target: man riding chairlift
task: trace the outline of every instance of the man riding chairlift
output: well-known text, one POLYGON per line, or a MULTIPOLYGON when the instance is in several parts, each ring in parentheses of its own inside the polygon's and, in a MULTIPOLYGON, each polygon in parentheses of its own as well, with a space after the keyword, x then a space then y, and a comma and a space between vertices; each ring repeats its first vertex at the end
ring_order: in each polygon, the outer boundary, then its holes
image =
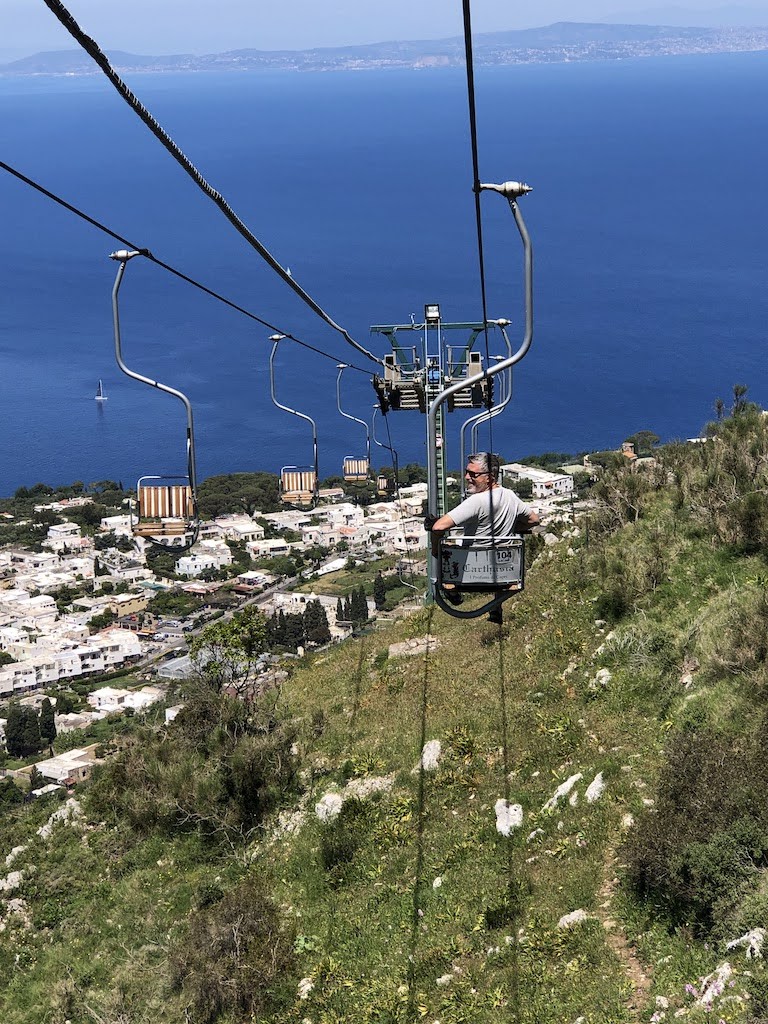
MULTIPOLYGON (((432 555, 439 557, 440 540, 446 532, 457 527, 463 527, 465 535, 473 537, 472 547, 493 547, 495 538, 527 533, 540 523, 537 513, 521 500, 515 492, 498 484, 500 461, 497 455, 489 453, 476 453, 468 456, 465 478, 468 497, 448 513, 440 517, 426 516, 424 527, 432 532, 432 555)), ((443 584, 444 595, 451 604, 460 605, 463 600, 463 595, 450 584, 443 584)), ((489 611, 489 621, 502 624, 502 611, 500 606, 489 611)))

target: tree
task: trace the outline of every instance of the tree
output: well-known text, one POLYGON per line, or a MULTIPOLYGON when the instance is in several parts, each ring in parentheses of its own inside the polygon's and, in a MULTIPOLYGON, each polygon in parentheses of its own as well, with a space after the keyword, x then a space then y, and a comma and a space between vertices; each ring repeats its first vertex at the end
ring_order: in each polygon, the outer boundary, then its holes
POLYGON ((626 438, 626 441, 634 444, 635 454, 648 453, 659 443, 660 439, 658 435, 649 430, 641 430, 626 438))
POLYGON ((304 621, 302 613, 289 613, 285 615, 285 646, 290 650, 294 651, 305 642, 304 621))
POLYGON ((339 622, 344 620, 344 607, 341 596, 337 597, 336 612, 336 621, 339 622))
POLYGON ((47 509, 34 512, 34 521, 36 524, 48 527, 62 522, 61 517, 52 511, 47 509))
POLYGON ((373 596, 376 610, 381 610, 384 608, 386 601, 386 587, 381 572, 378 572, 373 585, 373 596))
POLYGON ((258 658, 266 649, 268 636, 267 621, 264 615, 251 606, 239 613, 235 613, 231 620, 214 623, 205 627, 190 643, 190 652, 193 663, 206 682, 219 694, 226 688, 232 688, 238 696, 246 696, 250 689, 250 679, 258 658))
POLYGON ((57 733, 55 722, 54 708, 49 698, 45 697, 42 703, 40 713, 39 726, 41 738, 46 744, 51 744, 56 737, 57 733))
POLYGON ((219 475, 207 478, 199 488, 199 505, 201 514, 207 517, 213 517, 227 513, 244 512, 252 517, 256 511, 271 512, 280 509, 278 476, 269 473, 257 472, 219 475))
POLYGON ((280 610, 273 613, 268 622, 268 637, 271 648, 278 647, 284 647, 286 642, 285 614, 280 610))
POLYGON ((533 497, 533 484, 531 480, 527 478, 522 478, 514 483, 514 490, 521 499, 527 500, 533 497))
POLYGON ((733 416, 737 416, 747 408, 748 404, 746 400, 746 396, 748 389, 746 385, 736 383, 733 387, 733 403, 731 411, 733 416))
POLYGON ((170 551, 165 550, 156 545, 147 545, 146 552, 147 566, 157 575, 165 578, 176 579, 176 564, 177 556, 170 551))
POLYGON ((74 712, 76 698, 71 692, 59 691, 56 695, 56 710, 61 714, 66 714, 74 712))
POLYGON ((0 808, 12 806, 22 803, 24 799, 23 795, 19 787, 15 785, 11 778, 5 778, 0 781, 0 808))
POLYGON ((361 625, 368 621, 368 609, 364 587, 361 585, 360 587, 353 589, 350 598, 350 615, 352 622, 356 625, 361 625))
POLYGON ((304 633, 307 642, 316 645, 330 642, 331 638, 326 612, 319 600, 308 601, 304 614, 304 633))
POLYGON ((13 705, 8 712, 6 731, 6 746, 9 754, 13 757, 23 758, 38 752, 41 747, 41 738, 38 717, 34 709, 17 705, 13 705))
POLYGON ((117 619, 117 615, 109 609, 102 613, 94 616, 89 620, 88 626, 91 633, 97 632, 113 624, 117 619))

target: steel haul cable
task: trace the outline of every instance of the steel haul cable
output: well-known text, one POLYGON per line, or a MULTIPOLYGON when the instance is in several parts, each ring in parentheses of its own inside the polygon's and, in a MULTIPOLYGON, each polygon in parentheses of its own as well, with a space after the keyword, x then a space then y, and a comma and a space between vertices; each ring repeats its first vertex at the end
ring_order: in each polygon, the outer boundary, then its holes
POLYGON ((416 1021, 420 1019, 417 1004, 416 979, 416 955, 423 916, 422 897, 424 866, 424 827, 426 800, 426 771, 424 763, 424 749, 426 744, 428 697, 430 641, 432 621, 435 605, 428 605, 426 632, 427 636, 420 701, 420 728, 418 786, 416 825, 416 859, 412 903, 408 966, 407 971, 408 1005, 407 1016, 409 1021, 416 1021))
MULTIPOLYGON (((289 332, 281 330, 269 322, 177 269, 157 257, 148 249, 140 247, 43 186, 0 159, 0 168, 84 221, 130 249, 138 252, 151 262, 237 312, 275 332, 281 333, 286 339, 337 363, 337 357, 301 340, 289 332)), ((348 362, 348 367, 369 377, 369 371, 348 362)))
MULTIPOLYGON (((410 556, 410 546, 408 542, 405 526, 405 519, 400 489, 399 476, 399 468, 396 464, 393 468, 395 475, 395 490, 400 521, 401 526, 406 547, 406 554, 410 556)), ((413 561, 409 556, 411 584, 405 584, 415 591, 417 588, 415 584, 415 575, 413 567, 413 561)), ((390 452, 394 452, 388 418, 385 414, 384 419, 387 431, 390 452)))
MULTIPOLYGON (((519 935, 522 895, 522 886, 516 875, 514 861, 513 834, 510 830, 510 834, 505 840, 507 887, 506 901, 509 913, 510 929, 511 987, 510 998, 512 1014, 511 1024, 516 1024, 519 1019, 520 992, 519 935)), ((504 654, 504 637, 503 626, 499 622, 498 633, 499 657, 499 676, 500 712, 504 778, 503 789, 505 804, 508 809, 511 804, 509 742, 509 723, 507 701, 507 687, 504 654)))
MULTIPOLYGON (((473 176, 473 187, 482 313, 484 329, 486 368, 490 362, 489 339, 487 323, 487 299, 481 205, 480 200, 481 189, 480 185, 474 71, 470 0, 462 0, 469 120, 473 176)), ((492 391, 489 383, 486 401, 487 407, 492 408, 492 391)), ((489 449, 493 448, 493 433, 492 422, 489 422, 489 449)))
POLYGON ((118 75, 97 43, 84 32, 64 5, 58 0, 42 0, 62 25, 101 69, 120 95, 198 186, 216 205, 240 234, 295 293, 327 324, 342 335, 346 342, 374 362, 381 365, 382 361, 362 346, 342 327, 306 292, 280 264, 240 218, 222 195, 211 186, 195 166, 118 75))

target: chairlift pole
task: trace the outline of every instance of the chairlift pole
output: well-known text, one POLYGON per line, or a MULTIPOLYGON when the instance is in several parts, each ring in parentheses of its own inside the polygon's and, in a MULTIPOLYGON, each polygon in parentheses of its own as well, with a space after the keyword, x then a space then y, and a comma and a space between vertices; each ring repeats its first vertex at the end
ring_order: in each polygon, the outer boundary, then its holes
POLYGON ((133 371, 125 364, 122 353, 122 344, 119 315, 118 295, 127 264, 132 258, 143 253, 137 250, 118 250, 109 256, 119 262, 118 269, 112 292, 113 323, 116 360, 121 371, 131 378, 177 398, 183 403, 186 413, 187 424, 186 433, 186 442, 188 473, 193 500, 196 508, 197 497, 196 461, 194 435, 193 414, 190 401, 182 392, 158 381, 133 371))
POLYGON ((313 462, 315 478, 315 488, 314 501, 317 502, 317 495, 319 484, 319 466, 317 429, 315 421, 308 415, 288 407, 277 400, 275 390, 274 360, 280 341, 284 339, 285 335, 271 335, 269 340, 273 342, 269 360, 270 383, 271 399, 276 407, 306 421, 311 425, 313 442, 313 462))
MULTIPOLYGON (((486 409, 467 419, 462 425, 460 432, 460 468, 462 473, 466 464, 466 458, 469 453, 466 450, 465 433, 470 427, 471 449, 472 454, 477 451, 477 429, 480 424, 498 415, 505 410, 512 398, 512 370, 501 377, 501 397, 499 403, 490 409, 486 409)), ((500 328, 505 343, 508 358, 512 355, 512 347, 506 329, 509 325, 509 321, 499 319, 495 322, 500 328)), ((462 481, 461 490, 465 494, 465 485, 462 481)), ((495 357, 499 362, 501 357, 495 357)))
MULTIPOLYGON (((523 244, 524 258, 525 333, 519 349, 492 368, 485 368, 481 373, 462 381, 457 381, 437 394, 429 404, 427 414, 428 498, 428 513, 437 516, 443 514, 440 510, 440 467, 437 448, 440 425, 440 413, 447 400, 463 388, 473 386, 509 370, 525 356, 530 348, 533 336, 533 256, 531 240, 517 202, 518 198, 531 190, 529 186, 519 182, 509 182, 499 184, 480 184, 481 190, 497 191, 507 199, 523 244)), ((433 570, 433 560, 430 553, 429 566, 430 594, 434 596, 436 574, 433 570)))
POLYGON ((345 418, 359 424, 364 428, 366 436, 366 457, 369 468, 370 466, 371 455, 370 434, 368 425, 365 421, 346 412, 341 407, 341 396, 340 389, 341 379, 343 372, 348 366, 348 364, 341 363, 337 365, 338 372, 336 384, 337 408, 340 414, 345 418))
POLYGON ((371 424, 371 436, 375 444, 379 447, 388 451, 392 457, 395 487, 397 488, 399 484, 399 470, 398 453, 394 448, 378 440, 375 430, 376 417, 380 410, 379 405, 374 405, 371 424))

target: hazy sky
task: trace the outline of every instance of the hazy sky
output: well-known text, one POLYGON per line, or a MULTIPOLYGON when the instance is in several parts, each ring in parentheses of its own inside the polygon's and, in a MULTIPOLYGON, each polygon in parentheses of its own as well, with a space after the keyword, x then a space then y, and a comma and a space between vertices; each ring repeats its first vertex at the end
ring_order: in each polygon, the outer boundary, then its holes
MULTIPOLYGON (((75 18, 104 48, 147 54, 190 52, 203 53, 239 48, 291 49, 403 39, 438 38, 461 33, 461 0, 71 0, 66 4, 75 18)), ((538 26, 557 21, 646 20, 652 8, 655 22, 684 23, 686 11, 703 11, 716 5, 709 0, 638 0, 540 0, 536 4, 501 0, 474 0, 472 18, 476 32, 538 26)), ((73 48, 73 42, 41 0, 0 0, 0 62, 42 51, 73 48)), ((768 0, 752 0, 751 7, 767 13, 761 23, 768 24, 768 0)), ((688 23, 704 24, 713 22, 700 18, 688 23)), ((719 20, 744 20, 743 16, 719 20)))

